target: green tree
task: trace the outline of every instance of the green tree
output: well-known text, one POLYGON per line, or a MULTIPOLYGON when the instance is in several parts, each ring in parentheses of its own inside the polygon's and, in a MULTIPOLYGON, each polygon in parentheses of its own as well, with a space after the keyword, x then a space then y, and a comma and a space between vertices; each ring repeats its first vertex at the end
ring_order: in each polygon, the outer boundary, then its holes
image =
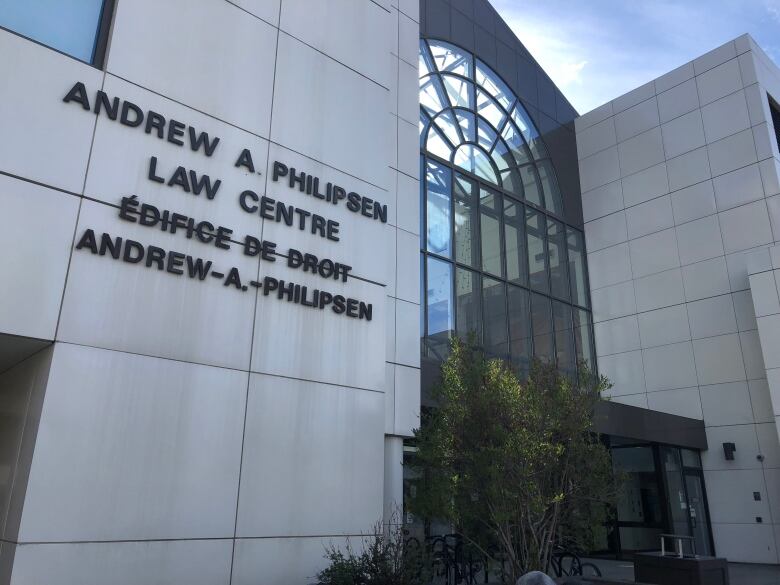
POLYGON ((413 464, 418 475, 411 509, 420 516, 448 520, 470 545, 476 548, 497 564, 503 559, 507 572, 503 577, 510 583, 529 570, 547 571, 555 543, 587 547, 597 528, 603 526, 614 489, 609 453, 593 432, 593 408, 610 382, 581 367, 576 384, 552 366, 535 361, 527 381, 521 382, 504 360, 488 359, 474 343, 455 340, 442 369, 442 380, 434 394, 439 404, 416 433, 418 453, 413 464))

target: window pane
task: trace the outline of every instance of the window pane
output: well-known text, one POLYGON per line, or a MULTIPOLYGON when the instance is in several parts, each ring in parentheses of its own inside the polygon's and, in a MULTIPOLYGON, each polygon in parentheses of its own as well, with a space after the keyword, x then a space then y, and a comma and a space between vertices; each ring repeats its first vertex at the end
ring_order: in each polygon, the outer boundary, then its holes
POLYGON ((427 309, 427 336, 429 345, 437 355, 446 355, 450 334, 454 327, 453 297, 452 290, 452 264, 428 256, 427 261, 427 285, 426 289, 427 309))
POLYGON ((457 332, 460 337, 465 339, 473 332, 478 343, 482 342, 481 327, 481 290, 479 274, 465 269, 456 268, 456 316, 457 332))
POLYGON ((521 374, 527 374, 529 370, 531 354, 530 303, 528 291, 511 285, 508 288, 509 331, 510 341, 510 360, 521 374))
POLYGON ((501 195, 481 188, 480 195, 480 210, 481 258, 483 271, 502 277, 500 218, 501 214, 501 195))
POLYGON ((484 326, 484 347, 487 354, 496 357, 505 358, 507 354, 507 324, 505 283, 489 278, 483 277, 483 304, 484 326))
POLYGON ((472 63, 472 59, 470 54, 462 52, 454 46, 440 41, 430 41, 429 44, 431 52, 437 68, 441 71, 450 71, 467 77, 471 77, 472 63))
POLYGON ((573 312, 575 340, 576 344, 577 361, 584 361, 589 368, 593 369, 595 365, 594 356, 591 320, 591 314, 583 309, 574 308, 573 312))
POLYGON ((432 117, 449 105, 439 76, 434 74, 420 79, 420 104, 432 117))
POLYGON ((477 60, 476 73, 475 77, 478 84, 482 86, 485 90, 499 102, 503 108, 507 110, 510 108, 515 97, 511 91, 490 68, 483 63, 477 60))
POLYGON ((535 170, 533 165, 527 165, 519 168, 519 171, 522 178, 524 194, 526 200, 543 207, 543 202, 535 170))
POLYGON ((567 227, 568 260, 571 289, 571 297, 573 302, 585 307, 589 307, 584 245, 583 236, 581 232, 567 227))
POLYGON ((475 111, 489 121, 495 128, 500 128, 506 115, 504 113, 499 107, 494 100, 489 97, 485 92, 478 90, 477 93, 477 107, 475 111))
POLYGON ((445 159, 450 159, 452 155, 452 148, 449 143, 435 126, 432 123, 429 127, 426 144, 426 150, 431 153, 445 159))
POLYGON ((487 154, 477 147, 471 144, 463 144, 457 150, 453 159, 455 164, 469 172, 475 174, 485 180, 497 185, 499 180, 487 154))
POLYGON ((447 110, 440 113, 435 119, 435 123, 443 135, 454 145, 460 144, 463 140, 460 133, 455 117, 452 110, 447 110))
POLYGON ((526 264, 527 258, 525 247, 524 214, 522 205, 504 197, 504 225, 506 260, 506 278, 511 282, 524 285, 528 284, 526 264))
POLYGON ((574 337, 572 327, 572 315, 570 305, 557 301, 552 301, 553 311, 556 355, 558 368, 563 371, 569 373, 574 373, 576 361, 574 343, 574 337))
POLYGON ((429 161, 427 165, 426 179, 427 191, 426 221, 427 225, 427 249, 432 252, 449 257, 451 256, 451 234, 450 211, 451 181, 451 173, 449 169, 441 165, 429 161))
POLYGON ((518 165, 526 164, 531 162, 527 148, 521 135, 515 126, 510 121, 504 128, 501 134, 506 141, 510 148, 518 165))
POLYGON ((92 63, 102 8, 104 0, 81 0, 77 2, 63 2, 63 0, 0 0, 0 26, 4 27, 88 63, 92 63))
POLYGON ((456 261, 478 268, 479 264, 477 239, 477 202, 476 197, 477 189, 473 182, 457 174, 454 186, 455 240, 456 261))
POLYGON ((551 161, 546 159, 537 163, 537 169, 543 189, 546 208, 555 213, 559 214, 563 214, 563 205, 561 196, 551 161))
POLYGON ((473 97, 474 89, 471 83, 457 77, 449 75, 442 75, 442 83, 450 102, 453 107, 473 108, 473 97))
POLYGON ((569 300, 569 291, 567 263, 567 255, 564 226, 561 223, 548 218, 548 249, 550 272, 551 294, 556 297, 569 300))
POLYGON ((552 319, 550 299, 539 294, 532 293, 531 310, 531 317, 533 337, 534 356, 545 362, 551 362, 554 358, 552 319))
POLYGON ((535 290, 546 293, 549 292, 549 285, 547 273, 547 260, 545 238, 546 230, 545 219, 543 215, 527 207, 526 212, 526 220, 528 251, 529 279, 530 286, 535 290))

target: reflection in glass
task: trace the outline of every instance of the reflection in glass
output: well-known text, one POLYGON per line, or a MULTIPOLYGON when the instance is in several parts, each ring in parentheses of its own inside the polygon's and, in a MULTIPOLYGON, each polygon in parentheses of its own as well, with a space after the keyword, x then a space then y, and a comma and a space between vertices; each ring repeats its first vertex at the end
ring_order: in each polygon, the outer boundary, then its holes
POLYGON ((467 110, 459 109, 455 109, 456 116, 459 123, 464 140, 468 142, 476 142, 476 126, 475 117, 473 113, 467 110))
POLYGON ((559 301, 552 301, 553 311, 554 330, 556 355, 558 368, 566 373, 573 374, 575 370, 576 361, 574 343, 574 337, 572 327, 572 317, 570 305, 564 303, 559 301))
POLYGON ((519 168, 519 171, 522 178, 524 194, 526 200, 539 206, 543 206, 542 196, 540 191, 536 173, 532 165, 527 165, 519 168))
POLYGON ((458 144, 463 141, 459 128, 452 110, 447 110, 442 112, 435 118, 435 122, 438 127, 451 144, 458 144))
POLYGON ((672 534, 689 535, 688 512, 687 500, 684 483, 683 472, 678 448, 666 447, 662 446, 659 450, 660 457, 666 479, 666 493, 667 511, 673 527, 672 534))
POLYGON ((551 309, 551 302, 549 298, 536 293, 531 293, 531 317, 533 337, 534 356, 545 362, 552 362, 554 358, 552 318, 551 309))
POLYGON ((591 319, 590 313, 582 309, 573 308, 573 313, 574 333, 576 346, 577 362, 585 361, 588 367, 592 369, 595 365, 594 356, 591 319))
POLYGON ((427 189, 427 204, 426 208, 427 230, 427 250, 448 257, 451 256, 450 233, 451 235, 450 217, 451 171, 446 167, 429 161, 427 165, 426 179, 427 189))
POLYGON ((462 107, 472 109, 473 97, 474 89, 472 84, 458 77, 444 74, 442 77, 442 82, 450 103, 454 107, 462 107))
POLYGON ((508 285, 508 310, 510 353, 510 360, 522 376, 528 374, 530 367, 530 359, 532 354, 530 321, 530 301, 528 291, 519 287, 508 285))
POLYGON ((452 149, 449 142, 444 137, 442 133, 438 130, 433 123, 429 127, 426 145, 426 150, 431 153, 444 159, 450 159, 452 155, 452 149))
MULTIPOLYGON (((77 2, 64 2, 60 0, 0 0, 0 26, 53 48, 87 63, 93 62, 103 4, 103 0, 81 0, 77 2)), ((11 59, 12 55, 6 55, 5 59, 11 59)))
POLYGON ((502 136, 508 144, 517 165, 522 165, 531 162, 530 156, 524 141, 516 127, 511 122, 507 123, 502 131, 502 136))
POLYGON ((477 113, 486 119, 496 129, 500 128, 505 118, 505 113, 486 93, 481 90, 477 90, 477 113))
POLYGON ((490 68, 478 60, 477 63, 475 78, 478 84, 485 88, 487 92, 497 100, 505 110, 509 110, 515 98, 511 91, 490 68))
POLYGON ((501 230, 500 226, 501 210, 501 195, 483 188, 480 192, 480 218, 481 252, 482 267, 483 271, 502 277, 501 230))
POLYGON ((420 104, 429 115, 433 116, 449 106, 440 80, 437 75, 420 78, 420 104))
POLYGON ((536 166, 543 189, 546 208, 554 213, 563 214, 563 205, 561 196, 552 166, 550 160, 546 160, 538 161, 536 166))
POLYGON ((566 239, 563 224, 552 219, 548 219, 548 252, 550 272, 550 278, 551 294, 558 298, 569 299, 569 292, 566 239))
POLYGON ((429 44, 433 58, 439 71, 446 71, 469 77, 471 76, 472 66, 472 56, 460 50, 456 47, 447 43, 440 41, 436 41, 429 44))
POLYGON ((462 144, 455 153, 454 163, 469 172, 475 174, 485 180, 498 185, 498 178, 488 155, 477 147, 470 144, 462 144))
POLYGON ((454 220, 456 261, 479 269, 478 245, 477 238, 478 206, 476 194, 477 190, 473 182, 457 174, 454 186, 454 220))
POLYGON ((484 119, 478 118, 477 129, 478 127, 477 138, 478 145, 483 149, 488 152, 491 150, 497 138, 497 134, 489 124, 484 119))
POLYGON ((506 278, 511 282, 527 286, 527 271, 526 267, 527 257, 525 248, 524 211, 522 205, 505 196, 504 201, 504 230, 505 238, 506 278))
POLYGON ((451 264, 428 256, 427 261, 427 284, 426 288, 427 314, 427 335, 430 345, 445 354, 448 347, 450 333, 454 328, 454 319, 452 285, 453 276, 451 264))
POLYGON ((613 469, 618 473, 622 473, 624 478, 617 502, 617 516, 621 523, 631 523, 636 525, 620 527, 620 540, 622 549, 632 551, 658 549, 659 535, 664 532, 664 528, 661 505, 661 492, 658 482, 658 477, 651 446, 640 446, 612 448, 613 469))
POLYGON ((502 282, 483 276, 483 284, 484 348, 487 355, 495 357, 505 358, 507 354, 507 326, 506 303, 506 285, 502 282))
POLYGON ((482 343, 481 322, 481 286, 479 274, 462 268, 456 268, 456 320, 457 332, 460 337, 465 339, 473 332, 478 343, 482 343))
POLYGON ((585 258, 584 239, 582 233, 571 228, 567 228, 568 261, 571 290, 571 297, 573 302, 584 307, 588 307, 588 293, 585 258))
POLYGON ((529 283, 531 288, 540 292, 549 293, 549 284, 547 272, 547 259, 545 238, 546 230, 546 225, 545 217, 541 214, 527 207, 526 212, 526 225, 528 248, 529 283))

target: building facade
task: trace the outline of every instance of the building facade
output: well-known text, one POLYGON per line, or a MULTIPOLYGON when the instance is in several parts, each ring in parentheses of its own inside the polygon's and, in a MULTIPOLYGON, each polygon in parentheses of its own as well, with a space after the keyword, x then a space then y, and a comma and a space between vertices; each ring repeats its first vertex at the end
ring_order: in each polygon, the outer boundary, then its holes
POLYGON ((596 419, 618 469, 629 479, 600 552, 625 555, 657 546, 659 533, 673 532, 693 535, 698 551, 739 561, 777 563, 780 537, 780 449, 777 438, 780 299, 776 287, 779 186, 775 96, 780 96, 780 73, 747 35, 581 117, 486 0, 207 0, 203 2, 93 0, 74 13, 52 5, 46 12, 18 1, 0 19, 0 110, 0 207, 7 222, 0 234, 0 437, 0 583, 309 583, 324 563, 324 546, 342 546, 403 511, 403 459, 414 456, 413 435, 451 337, 475 332, 488 353, 510 361, 522 375, 533 357, 553 362, 567 372, 582 358, 615 382, 596 419))

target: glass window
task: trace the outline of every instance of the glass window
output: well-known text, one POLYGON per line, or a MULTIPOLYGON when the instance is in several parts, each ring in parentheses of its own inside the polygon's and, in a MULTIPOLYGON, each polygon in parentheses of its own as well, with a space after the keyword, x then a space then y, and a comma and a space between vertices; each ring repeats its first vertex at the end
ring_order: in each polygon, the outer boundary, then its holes
POLYGON ((527 207, 526 212, 527 249, 529 272, 529 280, 531 288, 537 291, 547 293, 549 292, 549 284, 547 272, 546 233, 546 225, 545 216, 527 207))
POLYGON ((456 150, 453 162, 460 167, 471 173, 476 175, 485 180, 497 185, 499 181, 489 156, 479 148, 471 144, 463 144, 456 150))
POLYGON ((561 196, 555 175, 552 169, 552 165, 549 159, 538 161, 536 166, 544 193, 544 198, 547 209, 558 214, 563 214, 563 205, 561 196))
POLYGON ((543 201, 536 174, 533 165, 526 165, 519 168, 519 170, 523 184, 523 191, 526 200, 539 206, 543 206, 543 201))
POLYGON ((427 227, 427 250, 443 256, 451 257, 451 233, 450 210, 451 178, 451 172, 447 167, 429 161, 427 165, 426 179, 427 191, 426 221, 427 227))
POLYGON ((456 261, 477 268, 479 267, 479 249, 477 238, 478 207, 476 194, 478 190, 473 181, 457 174, 454 186, 454 221, 456 261))
POLYGON ((495 357, 505 358, 507 354, 507 325, 506 302, 506 285, 502 282, 484 276, 483 281, 483 305, 484 327, 484 347, 486 354, 495 357))
POLYGON ((566 241, 566 237, 563 224, 554 220, 548 218, 548 252, 550 272, 550 278, 551 294, 556 297, 568 300, 569 296, 568 269, 566 241))
POLYGON ((558 368, 565 372, 574 373, 576 362, 574 342, 574 337, 572 327, 572 315, 570 305, 557 301, 552 301, 554 326, 556 357, 558 368))
POLYGON ((501 195, 483 188, 480 192, 480 225, 482 270, 497 276, 502 276, 502 259, 500 222, 501 214, 501 195))
POLYGON ((507 280, 516 284, 527 285, 528 281, 526 264, 527 258, 525 247, 524 213, 523 206, 507 197, 504 197, 504 225, 507 280))
POLYGON ((589 307, 584 242, 582 233, 571 228, 567 228, 568 261, 571 290, 571 298, 574 303, 584 307, 589 307))
POLYGON ((472 60, 471 56, 453 45, 439 41, 429 44, 433 59, 438 70, 452 72, 467 77, 471 77, 472 67, 472 60))
POLYGON ((481 286, 479 274, 462 268, 456 268, 456 320, 457 332, 460 337, 465 339, 473 332, 478 343, 482 342, 481 327, 481 286))
POLYGON ((552 316, 550 299, 542 295, 536 293, 532 293, 531 306, 531 315, 533 338, 534 356, 543 361, 550 362, 554 359, 552 316))
POLYGON ((591 316, 589 312, 575 307, 573 309, 573 315, 574 333, 576 346, 577 362, 584 361, 589 368, 593 368, 595 363, 594 358, 595 354, 592 333, 591 316))
POLYGON ((469 108, 473 107, 473 98, 474 90, 473 86, 470 82, 466 81, 461 78, 446 74, 442 76, 442 83, 450 102, 451 106, 469 108))
POLYGON ((530 320, 530 301, 528 291, 515 286, 508 285, 508 303, 510 355, 510 360, 521 374, 527 374, 530 368, 530 359, 532 354, 530 320))
POLYGON ((699 452, 694 450, 686 449, 681 449, 682 460, 684 467, 701 468, 701 461, 699 452))
POLYGON ((430 344, 445 352, 448 346, 450 333, 454 328, 454 319, 452 285, 453 277, 452 264, 428 256, 427 261, 427 284, 426 288, 427 314, 427 336, 430 344))
POLYGON ((80 0, 76 2, 64 2, 60 0, 0 0, 0 26, 41 43, 87 63, 94 63, 96 59, 96 49, 103 7, 103 0, 80 0))

